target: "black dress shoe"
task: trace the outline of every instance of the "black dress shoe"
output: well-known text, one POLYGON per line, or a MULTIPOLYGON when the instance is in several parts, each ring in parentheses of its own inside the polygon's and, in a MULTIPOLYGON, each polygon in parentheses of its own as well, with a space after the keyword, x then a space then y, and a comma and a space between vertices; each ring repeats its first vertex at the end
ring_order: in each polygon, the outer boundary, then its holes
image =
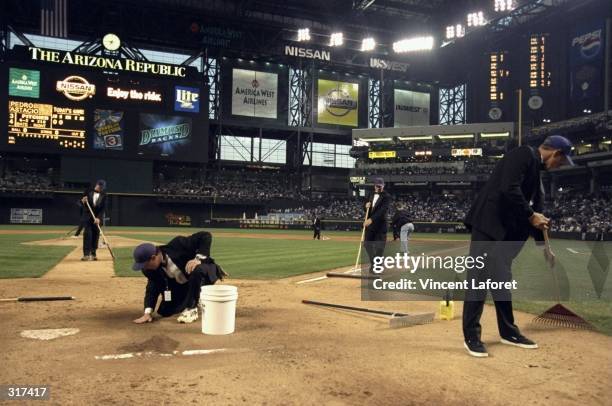
POLYGON ((531 340, 521 335, 518 336, 504 337, 501 338, 501 343, 508 345, 511 345, 527 349, 537 349, 538 345, 531 340))
POLYGON ((465 340, 464 345, 466 349, 471 356, 478 357, 488 357, 488 353, 485 346, 483 342, 478 340, 479 341, 466 341, 465 340))

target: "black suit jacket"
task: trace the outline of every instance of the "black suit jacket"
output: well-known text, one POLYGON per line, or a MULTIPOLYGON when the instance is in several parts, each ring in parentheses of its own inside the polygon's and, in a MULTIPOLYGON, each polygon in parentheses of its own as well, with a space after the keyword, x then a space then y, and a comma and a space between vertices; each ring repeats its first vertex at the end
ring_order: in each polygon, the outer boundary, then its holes
MULTIPOLYGON (((383 191, 380 195, 375 205, 370 208, 367 219, 368 218, 372 220, 372 224, 366 228, 366 233, 371 234, 379 234, 387 232, 387 215, 391 202, 391 196, 387 192, 383 191)), ((372 203, 375 194, 373 194, 368 198, 368 202, 372 203)))
POLYGON ((313 221, 313 228, 316 230, 320 230, 321 228, 321 222, 320 218, 316 217, 313 221))
MULTIPOLYGON (((169 257, 172 261, 183 273, 188 278, 185 268, 188 261, 193 259, 199 254, 210 257, 210 249, 212 242, 212 235, 208 232, 202 231, 187 237, 178 236, 171 240, 168 244, 159 247, 164 255, 169 257)), ((174 279, 168 277, 168 276, 161 265, 156 271, 142 271, 143 275, 148 279, 146 288, 144 301, 145 307, 155 308, 158 296, 168 289, 174 292, 178 284, 174 279)))
POLYGON ((538 241, 543 241, 543 233, 529 224, 529 218, 535 211, 542 212, 543 192, 541 185, 540 172, 542 168, 541 158, 538 150, 529 146, 521 146, 507 153, 498 163, 488 181, 478 195, 466 217, 464 222, 468 229, 476 229, 497 241, 524 241, 531 235, 538 241))
MULTIPOLYGON (((106 202, 106 193, 102 191, 95 205, 94 202, 94 189, 89 189, 83 193, 83 197, 87 196, 87 200, 96 218, 100 219, 101 225, 104 215, 105 208, 106 202)), ((82 218, 83 220, 86 218, 91 221, 93 221, 90 214, 89 210, 86 205, 81 202, 81 206, 83 210, 82 218)))

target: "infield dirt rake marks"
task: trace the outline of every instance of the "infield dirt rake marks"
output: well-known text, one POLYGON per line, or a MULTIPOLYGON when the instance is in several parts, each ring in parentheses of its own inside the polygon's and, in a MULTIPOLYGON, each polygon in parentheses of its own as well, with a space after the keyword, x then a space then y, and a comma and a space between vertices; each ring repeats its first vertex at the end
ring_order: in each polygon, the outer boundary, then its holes
MULTIPOLYGON (((595 330, 594 326, 584 319, 560 303, 560 290, 555 269, 554 260, 551 264, 548 260, 546 262, 549 266, 553 276, 557 303, 532 320, 532 323, 537 324, 558 327, 562 327, 578 329, 595 330)), ((550 242, 548 232, 548 230, 544 230, 545 247, 550 253, 550 242)))

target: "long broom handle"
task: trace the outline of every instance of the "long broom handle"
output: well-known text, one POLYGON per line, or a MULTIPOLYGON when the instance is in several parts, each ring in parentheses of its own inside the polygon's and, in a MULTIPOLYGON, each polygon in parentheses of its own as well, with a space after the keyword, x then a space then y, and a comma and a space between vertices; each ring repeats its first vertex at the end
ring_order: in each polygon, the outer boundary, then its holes
MULTIPOLYGON (((551 272, 553 276, 555 288, 557 303, 560 303, 560 288, 558 282, 556 273, 554 269, 554 265, 550 267, 551 272)), ((544 229, 543 232, 545 244, 545 249, 549 251, 547 252, 552 252, 551 249, 549 236, 548 231, 548 229, 544 229)), ((548 260, 547 263, 548 265, 548 260)))
MULTIPOLYGON (((365 236, 365 225, 362 226, 362 231, 359 246, 355 264, 354 268, 355 270, 358 266, 361 254, 361 251, 365 236)), ((368 219, 368 217, 370 208, 369 206, 366 210, 365 219, 364 221, 368 219)))
POLYGON ((383 315, 392 316, 396 316, 400 317, 404 316, 408 316, 408 314, 387 311, 377 310, 350 306, 335 304, 320 302, 308 300, 302 300, 302 303, 327 307, 342 309, 346 310, 359 311, 363 312, 383 315))
POLYGON ((75 300, 75 298, 71 296, 52 296, 48 297, 44 296, 42 297, 22 297, 14 298, 0 299, 0 302, 22 302, 45 301, 54 301, 71 300, 75 300))
MULTIPOLYGON (((114 253, 113 252, 99 224, 96 224, 103 239, 103 240, 107 247, 110 253, 112 258, 115 259, 114 253)), ((85 202, 88 209, 95 223, 96 218, 94 213, 87 199, 85 202)))

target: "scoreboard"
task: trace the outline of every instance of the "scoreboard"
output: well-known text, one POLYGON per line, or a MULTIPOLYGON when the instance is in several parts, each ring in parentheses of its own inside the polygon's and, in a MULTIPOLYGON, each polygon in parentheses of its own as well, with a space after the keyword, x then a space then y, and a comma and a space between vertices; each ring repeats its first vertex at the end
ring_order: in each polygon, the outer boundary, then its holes
POLYGON ((15 101, 11 100, 9 104, 8 127, 8 145, 41 145, 50 150, 65 149, 85 149, 85 110, 82 108, 60 107, 48 104, 15 101))
MULTIPOLYGON (((195 68, 180 66, 184 76, 156 75, 152 72, 112 71, 113 66, 110 62, 103 67, 87 67, 48 61, 34 60, 30 56, 52 51, 15 46, 5 64, 0 67, 0 88, 7 90, 0 92, 0 151, 52 153, 86 157, 204 162, 208 159, 208 97, 204 96, 205 87, 195 68)), ((80 56, 70 52, 70 61, 80 56)))

